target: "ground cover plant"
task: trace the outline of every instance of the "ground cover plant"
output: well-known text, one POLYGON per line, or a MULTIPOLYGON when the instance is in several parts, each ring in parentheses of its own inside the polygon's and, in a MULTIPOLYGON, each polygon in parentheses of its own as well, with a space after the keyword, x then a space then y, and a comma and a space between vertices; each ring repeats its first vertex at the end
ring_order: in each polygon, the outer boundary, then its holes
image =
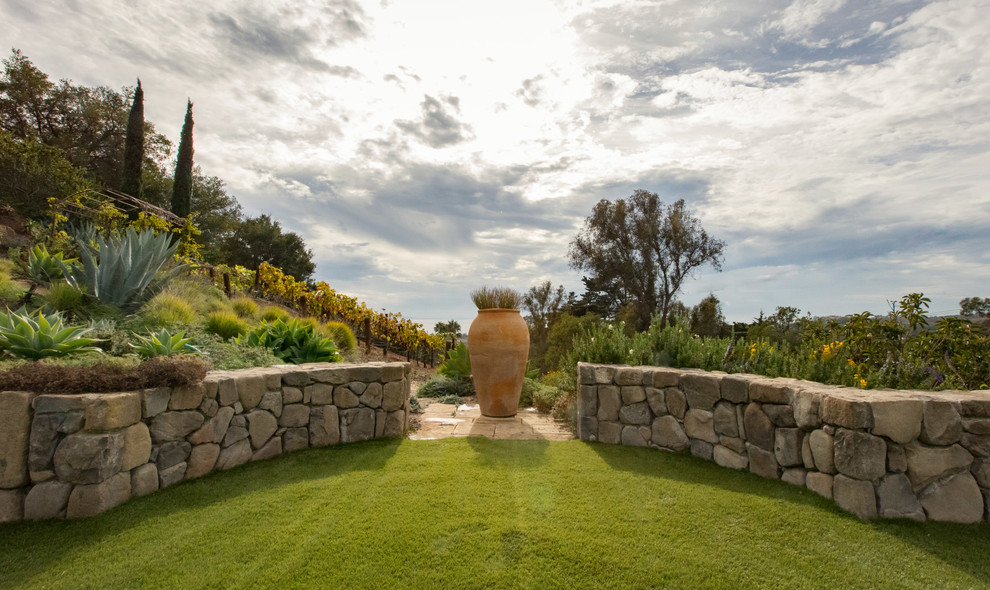
POLYGON ((990 529, 984 525, 890 521, 864 523, 804 489, 723 468, 687 455, 583 442, 495 441, 479 438, 426 441, 378 441, 304 451, 190 481, 125 504, 101 516, 75 521, 26 522, 0 525, 0 588, 332 587, 337 588, 642 588, 969 588, 990 585, 990 529))

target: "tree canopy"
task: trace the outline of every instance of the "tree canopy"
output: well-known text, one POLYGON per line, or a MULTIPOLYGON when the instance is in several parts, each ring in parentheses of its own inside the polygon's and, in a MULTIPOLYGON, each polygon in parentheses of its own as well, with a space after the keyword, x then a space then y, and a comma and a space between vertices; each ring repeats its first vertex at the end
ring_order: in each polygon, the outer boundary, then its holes
POLYGON ((617 283, 631 305, 640 331, 649 326, 653 314, 659 314, 662 327, 667 324, 670 306, 686 279, 699 268, 709 264, 720 271, 725 243, 709 235, 702 227, 700 221, 688 211, 683 198, 669 205, 664 204, 656 193, 638 190, 630 197, 613 202, 603 199, 596 204, 591 215, 586 218, 582 229, 571 243, 569 253, 571 267, 589 272, 597 284, 617 283))
POLYGON ((279 223, 265 213, 255 218, 248 218, 234 230, 228 242, 228 250, 231 263, 251 268, 257 268, 263 261, 280 268, 286 273, 301 281, 310 281, 316 265, 311 261, 313 254, 311 250, 307 250, 303 241, 297 234, 290 232, 284 233, 279 223))

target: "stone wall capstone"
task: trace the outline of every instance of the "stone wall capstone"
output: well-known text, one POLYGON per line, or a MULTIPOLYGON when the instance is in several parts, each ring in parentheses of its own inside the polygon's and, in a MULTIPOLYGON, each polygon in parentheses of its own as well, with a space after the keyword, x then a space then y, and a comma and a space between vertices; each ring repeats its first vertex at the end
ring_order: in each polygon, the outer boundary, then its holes
POLYGON ((117 393, 66 395, 0 391, 0 523, 28 519, 71 518, 97 515, 135 497, 216 471, 300 449, 384 437, 402 437, 408 425, 411 366, 407 363, 318 364, 210 372, 202 384, 117 393))
POLYGON ((750 471, 761 476, 805 487, 863 519, 901 518, 972 523, 990 520, 990 392, 863 390, 797 380, 674 368, 613 366, 582 363, 578 365, 577 427, 582 440, 688 452, 727 468, 750 471))

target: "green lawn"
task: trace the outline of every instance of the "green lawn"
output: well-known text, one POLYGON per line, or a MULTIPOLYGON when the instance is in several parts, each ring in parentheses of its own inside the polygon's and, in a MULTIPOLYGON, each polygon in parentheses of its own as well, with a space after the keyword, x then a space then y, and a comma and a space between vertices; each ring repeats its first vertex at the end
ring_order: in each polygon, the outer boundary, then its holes
POLYGON ((692 458, 653 450, 578 442, 501 441, 473 438, 430 441, 379 441, 304 451, 189 482, 129 503, 93 519, 0 525, 0 588, 198 588, 202 587, 441 588, 644 588, 648 587, 781 588, 966 588, 990 586, 990 526, 900 522, 861 523, 808 491, 692 458))

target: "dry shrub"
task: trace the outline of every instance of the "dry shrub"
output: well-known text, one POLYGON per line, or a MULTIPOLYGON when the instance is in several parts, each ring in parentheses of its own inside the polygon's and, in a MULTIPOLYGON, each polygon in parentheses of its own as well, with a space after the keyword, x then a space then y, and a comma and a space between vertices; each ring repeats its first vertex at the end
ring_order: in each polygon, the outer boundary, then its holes
POLYGON ((157 387, 174 387, 199 383, 206 377, 208 363, 198 357, 157 357, 149 359, 134 367, 127 367, 101 362, 85 367, 51 365, 39 362, 33 362, 10 368, 0 373, 0 390, 28 391, 42 393, 72 394, 129 391, 157 387))

